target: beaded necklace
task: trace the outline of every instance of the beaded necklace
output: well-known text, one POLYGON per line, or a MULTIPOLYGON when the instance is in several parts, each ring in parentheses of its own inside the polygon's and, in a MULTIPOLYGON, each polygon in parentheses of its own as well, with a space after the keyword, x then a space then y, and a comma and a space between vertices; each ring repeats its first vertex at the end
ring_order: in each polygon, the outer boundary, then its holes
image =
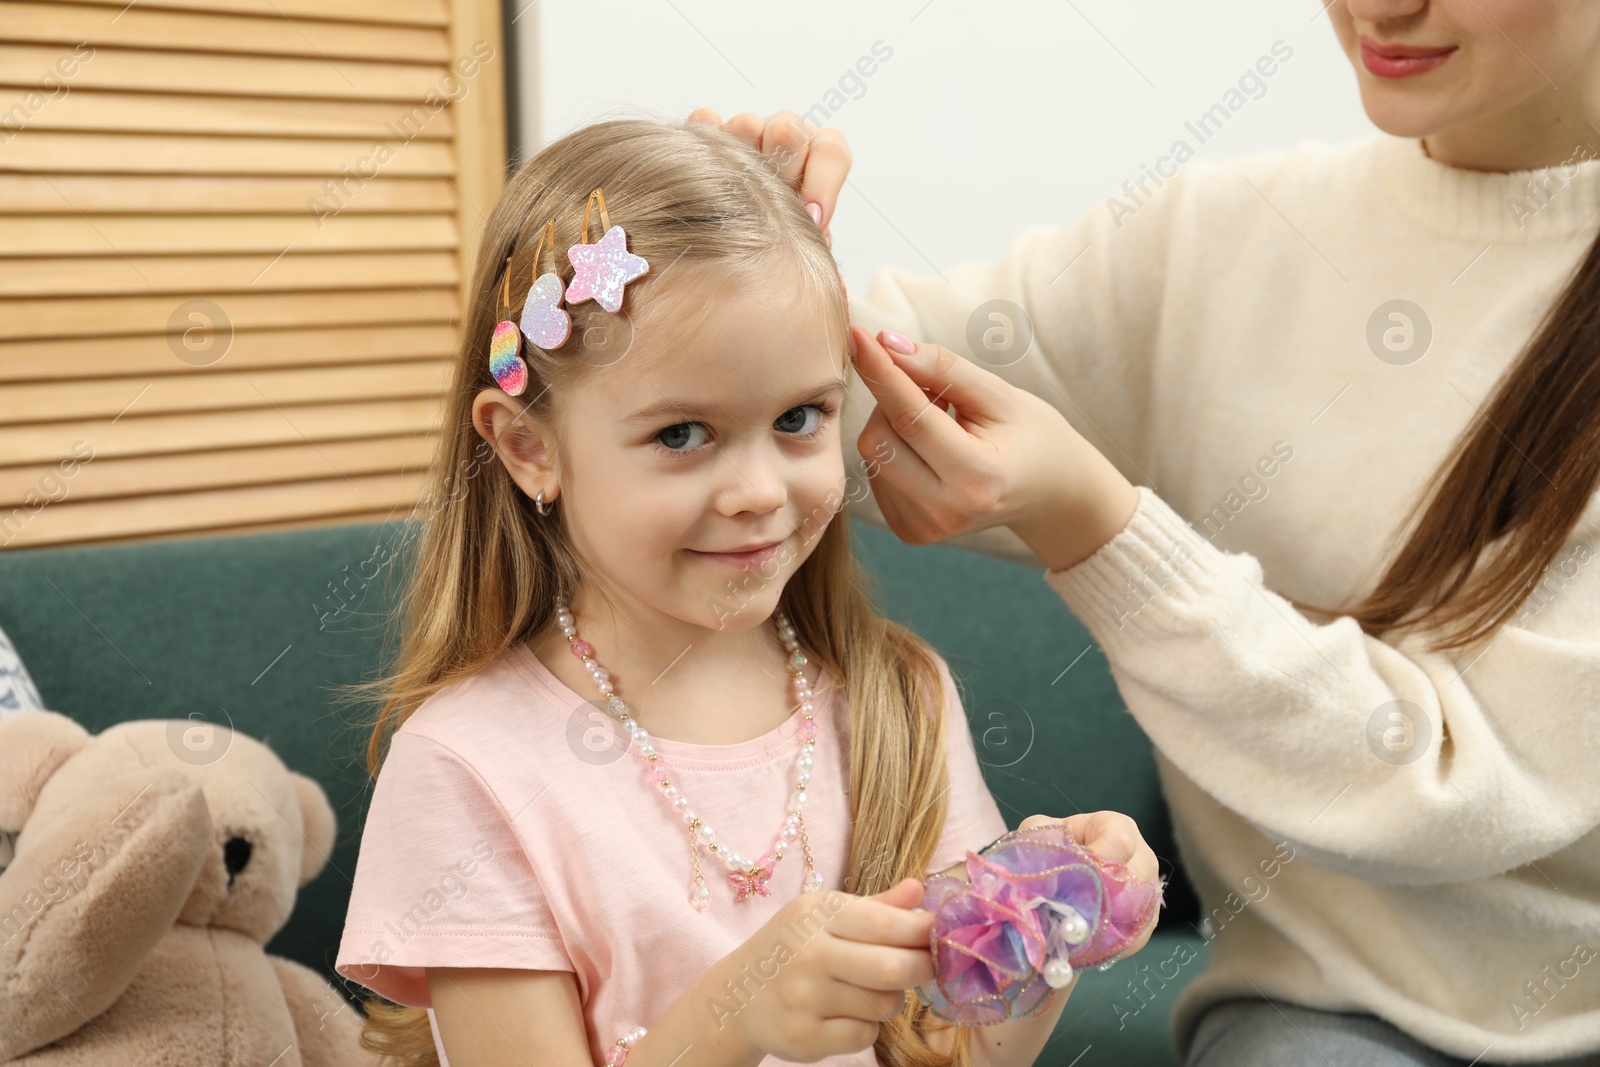
POLYGON ((786 665, 790 678, 791 695, 804 716, 799 729, 803 743, 797 762, 797 784, 787 803, 787 815, 771 848, 753 861, 718 840, 713 828, 701 818, 679 787, 670 779, 667 763, 655 749, 649 732, 631 717, 627 704, 616 692, 609 673, 594 659, 592 646, 577 634, 575 620, 563 594, 555 598, 558 626, 568 640, 571 652, 578 657, 606 700, 606 710, 628 730, 635 749, 646 762, 647 778, 680 816, 688 829, 693 870, 690 901, 698 911, 709 907, 711 896, 700 867, 700 851, 704 849, 725 863, 736 903, 756 896, 771 897, 766 884, 788 847, 798 838, 806 859, 805 892, 821 890, 823 882, 814 865, 802 816, 814 763, 815 740, 820 730, 814 716, 813 692, 801 669, 808 661, 799 647, 795 630, 781 611, 774 613, 778 635, 788 654, 786 665))

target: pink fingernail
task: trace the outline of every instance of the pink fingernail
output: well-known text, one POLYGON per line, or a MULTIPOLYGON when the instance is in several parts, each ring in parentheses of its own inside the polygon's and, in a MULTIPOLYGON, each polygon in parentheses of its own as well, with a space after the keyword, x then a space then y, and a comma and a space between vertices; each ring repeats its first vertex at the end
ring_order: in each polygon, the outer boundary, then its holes
POLYGON ((916 351, 915 344, 903 336, 892 330, 885 330, 880 333, 880 338, 884 346, 890 350, 903 355, 913 355, 916 351))
POLYGON ((816 202, 807 202, 806 209, 816 225, 821 226, 822 222, 823 210, 820 204, 816 202))

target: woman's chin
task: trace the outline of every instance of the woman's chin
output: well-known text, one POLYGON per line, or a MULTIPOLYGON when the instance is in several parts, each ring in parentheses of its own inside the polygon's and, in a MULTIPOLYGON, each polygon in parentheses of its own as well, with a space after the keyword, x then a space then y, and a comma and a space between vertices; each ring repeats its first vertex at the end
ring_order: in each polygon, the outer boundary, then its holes
POLYGON ((1430 94, 1426 97, 1405 95, 1388 86, 1362 86, 1362 103, 1369 120, 1380 130, 1395 137, 1420 138, 1437 134, 1447 129, 1460 119, 1456 109, 1430 94))

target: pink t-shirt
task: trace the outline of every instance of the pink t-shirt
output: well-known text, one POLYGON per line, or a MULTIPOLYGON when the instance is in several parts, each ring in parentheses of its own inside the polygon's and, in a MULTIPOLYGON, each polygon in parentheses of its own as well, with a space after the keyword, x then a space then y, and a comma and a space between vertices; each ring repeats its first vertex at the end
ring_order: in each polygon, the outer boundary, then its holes
MULTIPOLYGON (((574 971, 595 1063, 619 1036, 658 1020, 695 979, 754 934, 786 900, 802 893, 804 854, 797 839, 774 869, 768 896, 736 901, 721 860, 700 853, 711 905, 699 912, 689 903, 693 878, 687 825, 646 776, 644 761, 604 711, 559 681, 521 641, 484 669, 433 694, 397 731, 373 790, 336 967, 339 973, 398 1003, 428 1007, 425 967, 494 967, 574 971)), ((795 783, 800 712, 761 737, 728 746, 652 738, 680 788, 720 840, 749 858, 767 851, 781 828, 795 783)), ((843 692, 828 672, 811 665, 819 732, 804 816, 813 859, 826 888, 842 888, 852 832, 847 788, 849 716, 843 692)), ((950 779, 949 813, 932 870, 943 870, 1006 833, 1007 827, 982 777, 973 742, 947 663, 937 660, 945 686, 950 779)), ((874 1067, 871 1049, 818 1061, 833 1067, 874 1067)))

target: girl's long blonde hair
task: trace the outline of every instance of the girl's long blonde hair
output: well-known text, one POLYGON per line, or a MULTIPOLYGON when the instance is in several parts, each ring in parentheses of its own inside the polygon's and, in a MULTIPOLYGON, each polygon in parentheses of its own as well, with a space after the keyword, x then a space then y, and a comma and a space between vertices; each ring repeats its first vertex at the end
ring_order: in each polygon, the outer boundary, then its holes
MULTIPOLYGON (((602 186, 611 222, 625 226, 630 250, 651 262, 651 273, 629 285, 624 311, 612 316, 589 301, 577 307, 568 344, 548 352, 524 344, 530 382, 522 396, 529 414, 560 428, 559 398, 601 359, 592 358, 634 325, 669 330, 671 307, 655 300, 660 278, 682 259, 749 277, 780 265, 799 270, 811 297, 821 299, 831 338, 843 349, 849 324, 841 277, 821 232, 769 160, 731 135, 704 125, 617 119, 580 129, 543 148, 512 175, 484 227, 439 443, 423 500, 420 532, 403 562, 408 581, 389 623, 390 640, 399 642, 392 673, 354 690, 379 706, 368 748, 368 770, 376 777, 390 736, 424 700, 450 683, 476 672, 550 622, 554 595, 574 591, 581 576, 560 505, 542 517, 497 461, 483 462, 483 442, 471 423, 474 396, 497 385, 489 370, 488 341, 500 316, 501 272, 509 258, 513 301, 527 290, 537 236, 553 216, 558 250, 577 242, 589 192, 602 186)), ((851 552, 848 526, 836 512, 808 524, 810 537, 826 521, 815 548, 786 585, 780 601, 809 657, 844 681, 851 722, 850 783, 853 835, 845 891, 868 896, 928 872, 947 816, 943 683, 928 645, 909 630, 880 616, 862 589, 869 584, 851 552)), ((941 1067, 968 1064, 970 1030, 957 1030, 952 1054, 935 1053, 924 1036, 943 1027, 908 990, 903 1012, 883 1025, 874 1051, 888 1067, 941 1067)), ((363 1044, 407 1065, 438 1064, 426 1013, 372 999, 363 1044)))

